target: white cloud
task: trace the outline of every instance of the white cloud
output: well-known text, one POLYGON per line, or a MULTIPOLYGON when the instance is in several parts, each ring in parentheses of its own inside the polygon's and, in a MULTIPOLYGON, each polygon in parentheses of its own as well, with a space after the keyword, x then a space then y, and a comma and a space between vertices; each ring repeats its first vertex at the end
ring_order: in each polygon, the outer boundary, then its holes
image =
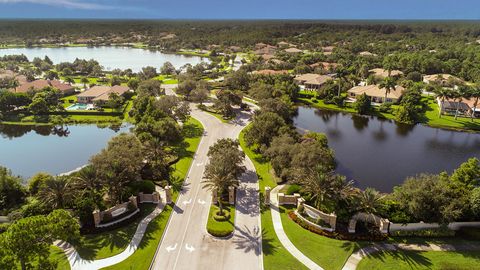
POLYGON ((99 4, 86 2, 75 0, 0 0, 0 4, 11 3, 25 3, 40 4, 53 6, 57 6, 75 9, 97 10, 106 9, 113 9, 114 7, 99 4))

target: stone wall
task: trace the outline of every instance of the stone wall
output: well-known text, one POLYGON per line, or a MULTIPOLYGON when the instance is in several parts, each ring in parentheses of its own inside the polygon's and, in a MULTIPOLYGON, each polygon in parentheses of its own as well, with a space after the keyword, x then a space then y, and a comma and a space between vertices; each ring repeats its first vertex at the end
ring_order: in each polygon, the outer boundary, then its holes
POLYGON ((121 203, 114 206, 108 209, 102 211, 96 210, 91 214, 93 214, 95 227, 107 227, 124 220, 129 218, 135 214, 139 212, 138 203, 160 203, 160 194, 157 192, 153 192, 155 193, 149 194, 139 193, 138 196, 131 196, 128 202, 121 203), (131 204, 133 211, 129 215, 125 216, 120 219, 115 218, 129 211, 129 204, 131 204), (110 222, 106 222, 102 224, 106 216, 110 216, 112 217, 110 222))
POLYGON ((296 193, 292 195, 286 195, 283 193, 278 193, 278 201, 279 205, 297 205, 298 203, 299 198, 301 198, 300 195, 301 194, 296 193))
MULTIPOLYGON (((402 224, 394 223, 390 223, 389 231, 391 232, 398 231, 411 231, 427 229, 435 229, 440 228, 441 225, 437 223, 426 223, 420 222, 418 223, 410 223, 402 224)), ((480 227, 480 223, 479 221, 475 221, 473 222, 455 222, 449 223, 447 227, 452 230, 459 230, 460 228, 469 227, 480 227)))

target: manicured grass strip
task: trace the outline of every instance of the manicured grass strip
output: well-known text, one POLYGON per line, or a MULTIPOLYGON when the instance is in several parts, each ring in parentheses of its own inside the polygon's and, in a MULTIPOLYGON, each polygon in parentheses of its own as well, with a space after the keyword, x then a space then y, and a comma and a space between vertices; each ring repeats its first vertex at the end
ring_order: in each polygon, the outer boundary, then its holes
POLYGON ((139 269, 145 270, 149 269, 151 261, 152 261, 156 250, 165 229, 170 215, 172 211, 172 207, 168 205, 164 208, 163 212, 150 222, 140 244, 138 249, 129 257, 125 260, 118 264, 108 267, 102 269, 114 270, 139 269))
POLYGON ((269 270, 286 269, 284 270, 308 269, 285 249, 278 239, 274 230, 270 209, 268 207, 263 209, 262 210, 261 215, 262 237, 262 246, 264 266, 264 270, 269 270))
POLYGON ((265 187, 269 187, 274 188, 277 184, 275 178, 270 172, 272 167, 271 168, 270 162, 265 159, 261 154, 255 152, 250 148, 247 145, 244 138, 245 132, 248 128, 248 126, 240 132, 239 139, 240 145, 243 150, 247 156, 251 159, 254 164, 255 169, 259 179, 259 187, 261 192, 264 192, 265 187))
POLYGON ((180 159, 174 166, 174 170, 173 175, 179 182, 183 183, 187 173, 193 160, 193 157, 203 134, 204 129, 202 125, 199 121, 192 117, 190 117, 188 121, 184 123, 183 130, 184 142, 177 146, 175 150, 180 159))
POLYGON ((454 252, 432 251, 421 252, 419 251, 408 251, 398 250, 394 251, 382 252, 373 254, 361 260, 357 268, 359 270, 370 270, 374 269, 383 270, 422 269, 474 269, 478 269, 480 262, 480 252, 476 251, 462 251, 454 252))
POLYGON ((332 239, 327 237, 316 234, 305 229, 290 219, 287 212, 288 208, 280 207, 282 222, 285 232, 292 243, 305 255, 320 266, 326 270, 332 270, 341 269, 348 258, 352 253, 367 244, 366 243, 360 242, 355 242, 332 239))
POLYGON ((214 219, 214 215, 220 208, 212 204, 210 208, 209 215, 207 223, 207 232, 214 236, 219 237, 225 237, 230 235, 234 231, 235 211, 235 207, 228 205, 223 205, 223 210, 225 214, 228 218, 222 221, 218 221, 214 219))
POLYGON ((264 265, 264 270, 272 270, 283 269, 287 270, 308 269, 287 251, 279 241, 274 230, 270 209, 263 204, 264 192, 264 188, 268 186, 273 188, 277 185, 272 174, 270 173, 271 165, 259 154, 255 153, 249 148, 247 146, 244 140, 244 129, 240 134, 239 138, 240 144, 244 152, 252 161, 259 179, 261 210, 262 244, 262 248, 264 265))
POLYGON ((100 259, 110 257, 120 253, 127 247, 134 235, 140 221, 155 209, 156 205, 152 204, 144 204, 140 206, 141 211, 139 216, 131 223, 126 226, 110 231, 94 234, 83 235, 78 242, 74 244, 77 251, 83 259, 100 259))

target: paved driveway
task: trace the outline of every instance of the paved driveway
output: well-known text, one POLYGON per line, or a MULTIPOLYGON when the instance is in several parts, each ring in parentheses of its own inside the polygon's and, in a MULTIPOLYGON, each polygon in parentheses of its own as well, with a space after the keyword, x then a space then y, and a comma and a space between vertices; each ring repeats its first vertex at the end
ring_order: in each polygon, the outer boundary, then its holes
MULTIPOLYGON (((198 109, 192 105, 192 116, 197 119, 203 124, 205 131, 178 199, 163 238, 158 248, 157 253, 152 264, 152 269, 263 269, 263 264, 261 250, 261 235, 258 190, 258 181, 253 164, 246 156, 245 164, 247 171, 241 178, 241 186, 237 191, 236 208, 235 233, 230 239, 220 239, 212 237, 206 232, 206 226, 211 200, 211 193, 203 188, 201 183, 205 167, 208 162, 207 154, 209 147, 222 138, 238 138, 239 133, 249 122, 250 114, 243 112, 229 124, 223 123, 213 116, 198 109)), ((171 86, 166 89, 167 94, 173 94, 171 86)))

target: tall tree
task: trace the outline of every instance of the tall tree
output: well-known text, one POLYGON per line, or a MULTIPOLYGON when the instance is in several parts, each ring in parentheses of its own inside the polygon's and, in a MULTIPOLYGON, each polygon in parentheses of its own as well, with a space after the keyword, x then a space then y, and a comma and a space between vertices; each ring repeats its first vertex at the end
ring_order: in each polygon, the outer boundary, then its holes
POLYGON ((74 193, 75 191, 71 179, 67 176, 55 176, 46 180, 44 185, 41 186, 37 195, 38 199, 40 200, 50 207, 54 209, 64 208, 69 205, 72 201, 75 194, 74 193))
POLYGON ((230 139, 221 139, 211 146, 207 155, 209 158, 209 164, 206 166, 204 174, 203 188, 217 192, 218 201, 220 210, 220 215, 224 215, 223 208, 222 196, 231 186, 235 187, 238 186, 238 179, 245 171, 245 167, 242 165, 244 160, 245 155, 239 148, 239 143, 230 139))
MULTIPOLYGON (((51 269, 54 263, 49 261, 50 247, 55 240, 67 240, 76 238, 79 234, 79 223, 72 217, 68 211, 62 210, 56 210, 45 216, 41 215, 23 218, 10 225, 5 233, 0 234, 0 251, 2 249, 0 261, 18 262, 22 270, 32 269, 34 261, 38 262, 39 269, 51 269)), ((12 269, 16 269, 15 263, 9 265, 12 269)))
POLYGON ((145 156, 142 150, 142 145, 138 139, 132 134, 127 134, 123 133, 110 140, 106 148, 91 158, 90 162, 97 172, 98 177, 102 180, 103 185, 108 189, 111 201, 117 203, 122 202, 123 194, 127 187, 127 184, 140 178, 140 172, 144 165, 144 160, 145 156))
POLYGON ((390 92, 396 88, 396 84, 395 80, 391 77, 387 77, 380 83, 379 87, 384 89, 385 90, 385 94, 384 103, 387 102, 387 97, 390 92))
POLYGON ((445 100, 451 98, 453 95, 452 90, 448 88, 443 87, 439 85, 435 85, 433 89, 434 92, 436 97, 440 99, 440 105, 439 114, 439 118, 441 118, 442 112, 443 114, 445 100))

